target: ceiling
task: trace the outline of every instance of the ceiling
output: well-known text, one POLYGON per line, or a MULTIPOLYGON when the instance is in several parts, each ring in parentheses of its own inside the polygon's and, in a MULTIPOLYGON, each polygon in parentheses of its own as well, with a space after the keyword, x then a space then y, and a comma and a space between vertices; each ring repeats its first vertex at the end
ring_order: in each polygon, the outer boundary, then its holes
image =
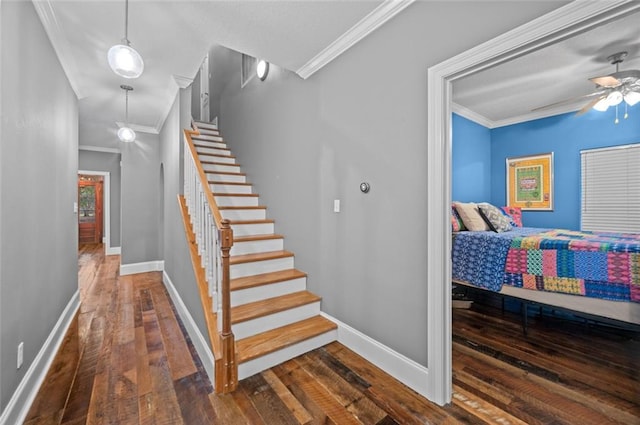
POLYGON ((532 109, 565 100, 579 97, 594 92, 595 86, 588 78, 607 75, 615 71, 615 67, 607 61, 607 57, 617 52, 626 51, 630 54, 620 66, 620 70, 640 69, 640 12, 636 12, 573 37, 507 62, 457 80, 453 84, 454 111, 491 128, 577 110, 588 103, 589 99, 570 103, 532 113, 532 109))
POLYGON ((78 98, 81 124, 80 145, 117 146, 116 122, 125 120, 125 93, 119 86, 124 83, 135 87, 129 98, 129 121, 134 129, 158 133, 171 107, 179 86, 186 86, 194 78, 205 55, 212 46, 219 45, 257 57, 263 58, 274 64, 308 77, 312 71, 308 71, 309 64, 319 67, 313 58, 363 20, 377 13, 378 23, 383 8, 387 19, 411 3, 405 1, 402 6, 394 5, 395 13, 387 13, 391 2, 380 0, 346 1, 319 1, 315 0, 275 1, 263 0, 255 1, 129 0, 129 39, 133 47, 141 53, 145 63, 145 71, 139 79, 129 80, 117 76, 109 68, 106 57, 108 49, 124 37, 125 1, 63 0, 34 0, 34 4, 78 98), (101 128, 110 128, 110 132, 92 140, 85 140, 101 128))

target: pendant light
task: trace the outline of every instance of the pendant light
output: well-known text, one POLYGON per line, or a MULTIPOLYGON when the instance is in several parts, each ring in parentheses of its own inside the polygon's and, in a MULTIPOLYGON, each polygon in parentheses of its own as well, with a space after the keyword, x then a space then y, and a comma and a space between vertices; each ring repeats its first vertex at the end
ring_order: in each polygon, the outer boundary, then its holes
POLYGON ((120 141, 129 143, 134 142, 136 138, 136 134, 134 130, 129 127, 128 118, 128 97, 129 91, 133 91, 133 87, 126 85, 119 86, 125 91, 125 121, 124 126, 119 129, 117 133, 118 137, 120 141))
POLYGON ((142 73, 144 69, 144 63, 140 54, 130 46, 130 42, 128 39, 128 0, 125 0, 125 35, 121 43, 111 47, 108 52, 108 61, 110 66, 115 73, 125 78, 138 78, 142 73))

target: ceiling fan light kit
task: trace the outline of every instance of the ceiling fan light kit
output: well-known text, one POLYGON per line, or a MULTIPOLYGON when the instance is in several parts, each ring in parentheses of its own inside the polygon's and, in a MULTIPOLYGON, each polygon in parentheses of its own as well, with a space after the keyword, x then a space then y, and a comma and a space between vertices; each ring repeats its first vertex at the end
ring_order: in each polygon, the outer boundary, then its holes
POLYGON ((534 111, 555 107, 564 104, 575 102, 580 99, 592 99, 578 111, 578 115, 583 114, 592 109, 601 112, 605 112, 611 107, 616 107, 615 125, 619 123, 618 112, 618 107, 624 102, 625 111, 624 115, 624 119, 628 119, 628 107, 636 105, 640 100, 640 70, 632 70, 620 71, 619 66, 628 55, 628 52, 621 52, 608 56, 607 60, 616 67, 616 71, 609 75, 592 78, 588 79, 596 85, 596 90, 589 94, 577 98, 565 100, 534 109, 534 111))
POLYGON ((125 35, 121 43, 113 46, 109 49, 107 57, 111 69, 118 75, 129 79, 138 78, 144 70, 144 63, 140 54, 130 46, 130 42, 128 39, 128 0, 125 0, 125 35))

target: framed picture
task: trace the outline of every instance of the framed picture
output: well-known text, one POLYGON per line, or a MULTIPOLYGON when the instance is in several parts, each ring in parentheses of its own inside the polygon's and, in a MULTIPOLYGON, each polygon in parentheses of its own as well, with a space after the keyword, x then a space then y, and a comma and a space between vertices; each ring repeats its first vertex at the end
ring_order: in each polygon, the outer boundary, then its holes
POLYGON ((512 206, 519 207, 523 210, 553 211, 553 153, 546 153, 536 155, 506 158, 507 205, 512 206))

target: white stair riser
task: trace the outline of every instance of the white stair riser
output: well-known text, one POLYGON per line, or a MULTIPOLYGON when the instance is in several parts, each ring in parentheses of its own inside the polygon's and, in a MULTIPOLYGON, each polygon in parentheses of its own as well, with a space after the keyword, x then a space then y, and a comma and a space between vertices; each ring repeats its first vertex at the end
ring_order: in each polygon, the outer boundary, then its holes
POLYGON ((320 301, 300 306, 265 316, 232 325, 232 330, 235 338, 242 339, 264 332, 316 316, 320 313, 320 301))
POLYGON ((231 164, 236 164, 236 159, 230 156, 218 156, 200 155, 200 159, 203 163, 207 161, 220 163, 231 164))
POLYGON ((226 196, 222 195, 220 196, 215 196, 215 199, 218 206, 258 206, 258 197, 254 196, 226 196))
POLYGON ((274 233, 274 223, 252 223, 250 224, 232 224, 231 227, 233 229, 233 233, 234 237, 248 236, 255 235, 266 235, 274 233))
POLYGON ((207 179, 211 181, 222 181, 231 182, 246 183, 246 176, 242 175, 216 174, 218 173, 206 172, 207 179))
POLYGON ((259 209, 222 210, 221 209, 221 214, 223 218, 230 220, 260 220, 266 218, 266 208, 261 208, 259 209))
POLYGON ((213 193, 238 193, 247 194, 252 193, 252 185, 236 185, 214 184, 210 184, 210 187, 213 193))
POLYGON ((209 147, 196 146, 196 151, 200 154, 210 154, 226 156, 230 156, 231 152, 228 150, 209 147))
POLYGON ((238 379, 241 380, 258 373, 308 352, 321 347, 337 340, 337 330, 333 330, 279 350, 243 363, 238 365, 238 379))
POLYGON ((227 149, 227 147, 226 143, 218 140, 211 140, 208 138, 196 136, 197 137, 192 137, 192 141, 193 140, 195 144, 202 145, 206 147, 225 149, 227 149))
POLYGON ((235 264, 230 266, 230 277, 231 279, 253 275, 273 272, 290 269, 294 268, 294 257, 286 257, 284 258, 280 258, 269 260, 249 262, 250 263, 235 264))
POLYGON ((217 128, 205 127, 198 127, 198 131, 200 134, 201 135, 213 135, 217 136, 220 134, 218 129, 217 128))
POLYGON ((228 172, 239 173, 241 168, 237 165, 229 165, 223 164, 225 165, 213 164, 202 164, 203 168, 205 172, 216 172, 214 171, 228 172))
POLYGON ((192 136, 192 138, 203 140, 214 141, 219 141, 217 142, 223 141, 223 137, 218 133, 220 132, 214 132, 211 130, 200 130, 200 134, 198 135, 192 136))
POLYGON ((232 307, 269 298, 280 296, 296 292, 304 291, 306 288, 306 277, 300 277, 302 278, 293 279, 254 287, 231 292, 231 305, 232 307))
POLYGON ((218 129, 217 124, 212 123, 212 122, 197 120, 193 120, 193 121, 198 128, 204 128, 209 129, 216 130, 218 129))
POLYGON ((230 251, 230 255, 242 255, 274 251, 283 250, 284 246, 283 238, 279 238, 277 239, 258 240, 243 242, 235 242, 230 251))

